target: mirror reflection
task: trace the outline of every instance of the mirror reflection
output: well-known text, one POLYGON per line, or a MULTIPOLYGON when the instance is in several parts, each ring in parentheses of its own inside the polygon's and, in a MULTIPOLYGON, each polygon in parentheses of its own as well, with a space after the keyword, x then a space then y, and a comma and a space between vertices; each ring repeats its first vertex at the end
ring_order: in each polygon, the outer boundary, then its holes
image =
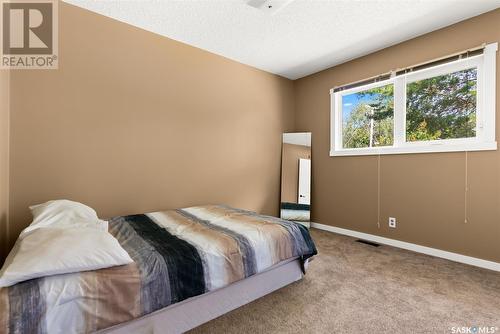
POLYGON ((281 190, 281 199, 280 218, 300 222, 309 227, 310 216, 311 186, 311 133, 283 133, 282 157, 281 190))

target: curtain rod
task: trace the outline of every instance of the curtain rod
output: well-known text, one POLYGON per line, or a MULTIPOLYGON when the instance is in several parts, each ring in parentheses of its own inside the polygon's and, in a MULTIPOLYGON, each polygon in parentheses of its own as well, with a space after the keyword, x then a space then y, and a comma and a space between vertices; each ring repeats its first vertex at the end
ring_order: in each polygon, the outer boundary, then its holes
POLYGON ((426 68, 435 66, 449 62, 478 55, 483 53, 486 46, 486 43, 481 44, 483 45, 460 51, 443 57, 435 58, 431 60, 406 67, 393 70, 374 76, 342 85, 336 86, 330 92, 333 93, 380 81, 386 80, 392 77, 401 75, 426 68))

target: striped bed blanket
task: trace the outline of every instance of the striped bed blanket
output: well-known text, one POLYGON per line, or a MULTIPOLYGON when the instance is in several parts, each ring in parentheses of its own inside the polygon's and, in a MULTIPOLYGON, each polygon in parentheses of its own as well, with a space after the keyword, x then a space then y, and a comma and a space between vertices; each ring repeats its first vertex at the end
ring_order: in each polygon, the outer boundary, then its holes
POLYGON ((28 281, 0 290, 0 333, 88 333, 134 319, 181 301, 225 286, 260 272, 282 261, 292 258, 299 258, 304 260, 318 253, 306 228, 299 224, 230 207, 213 205, 111 218, 109 222, 109 230, 134 260, 132 264, 99 270, 52 276, 28 281))

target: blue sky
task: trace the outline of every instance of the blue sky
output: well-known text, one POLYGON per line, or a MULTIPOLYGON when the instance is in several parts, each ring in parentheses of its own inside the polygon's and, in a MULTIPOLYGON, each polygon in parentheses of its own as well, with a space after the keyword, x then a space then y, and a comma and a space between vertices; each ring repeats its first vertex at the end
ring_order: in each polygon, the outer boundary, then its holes
POLYGON ((345 122, 349 117, 351 113, 357 106, 358 105, 362 103, 370 103, 375 100, 375 96, 361 96, 361 94, 357 93, 351 93, 353 94, 345 95, 342 97, 343 111, 343 121, 345 122))

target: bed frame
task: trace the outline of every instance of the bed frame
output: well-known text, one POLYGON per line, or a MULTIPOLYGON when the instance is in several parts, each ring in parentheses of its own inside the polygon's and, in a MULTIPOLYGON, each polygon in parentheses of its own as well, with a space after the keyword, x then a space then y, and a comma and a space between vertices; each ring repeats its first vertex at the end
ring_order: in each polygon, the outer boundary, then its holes
MULTIPOLYGON (((226 287, 198 296, 190 298, 134 320, 113 326, 96 332, 100 334, 116 334, 133 333, 148 334, 161 333, 176 334, 185 332, 235 309, 303 278, 303 269, 301 263, 298 259, 291 259, 279 263, 260 273, 234 283, 226 287)), ((303 267, 308 267, 306 262, 303 267)))

